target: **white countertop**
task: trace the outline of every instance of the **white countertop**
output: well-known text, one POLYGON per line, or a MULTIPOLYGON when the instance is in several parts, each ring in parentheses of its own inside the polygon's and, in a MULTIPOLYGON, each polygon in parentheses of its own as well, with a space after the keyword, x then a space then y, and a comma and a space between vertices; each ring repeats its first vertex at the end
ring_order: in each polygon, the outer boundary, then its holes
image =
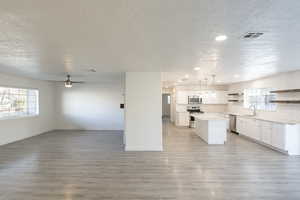
POLYGON ((248 115, 239 114, 239 113, 228 112, 227 114, 231 115, 235 115, 241 117, 246 118, 259 120, 273 122, 278 123, 287 124, 291 125, 300 124, 300 121, 292 120, 278 119, 274 118, 270 119, 262 118, 254 116, 248 115))
POLYGON ((200 120, 228 120, 228 118, 226 118, 224 114, 218 113, 206 113, 202 114, 190 114, 193 116, 197 119, 200 120))

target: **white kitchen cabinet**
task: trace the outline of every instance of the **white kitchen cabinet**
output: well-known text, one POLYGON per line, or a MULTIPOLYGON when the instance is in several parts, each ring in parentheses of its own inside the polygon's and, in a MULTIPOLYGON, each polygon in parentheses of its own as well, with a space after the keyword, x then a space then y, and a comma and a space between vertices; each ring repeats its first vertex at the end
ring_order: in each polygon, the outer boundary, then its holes
POLYGON ((228 94, 227 96, 228 92, 226 91, 216 91, 217 104, 227 104, 228 102, 228 97, 227 99, 228 94))
POLYGON ((246 118, 244 118, 242 119, 243 123, 243 129, 240 134, 244 135, 248 137, 251 137, 251 131, 252 133, 251 128, 250 120, 246 118))
POLYGON ((239 133, 245 132, 243 130, 243 120, 241 118, 237 117, 236 122, 236 131, 239 133))
POLYGON ((176 103, 179 104, 188 104, 188 92, 186 91, 177 91, 176 98, 176 103))
POLYGON ((200 96, 199 93, 199 91, 188 91, 186 92, 187 96, 200 96))
POLYGON ((251 124, 249 119, 245 118, 243 119, 244 121, 244 130, 242 131, 245 131, 240 134, 242 134, 252 138, 251 135, 251 131, 252 133, 251 128, 251 124))
POLYGON ((207 115, 203 114, 195 117, 196 119, 196 123, 195 121, 196 126, 195 130, 197 135, 200 136, 203 140, 209 144, 223 144, 226 142, 227 138, 227 131, 228 119, 224 117, 220 117, 219 115, 207 115))
POLYGON ((272 134, 271 145, 277 148, 284 150, 287 148, 285 148, 286 138, 285 126, 284 124, 274 123, 273 124, 273 129, 272 134))
POLYGON ((261 126, 259 121, 254 119, 242 118, 238 118, 236 126, 237 126, 237 132, 241 134, 256 140, 260 140, 261 139, 260 126, 261 126))
POLYGON ((252 129, 250 129, 251 131, 251 137, 256 140, 261 140, 261 130, 260 132, 261 127, 260 120, 252 119, 250 119, 251 123, 250 127, 248 127, 252 129))
MULTIPOLYGON (((260 120, 253 119, 247 118, 239 118, 241 119, 237 120, 237 127, 241 130, 238 130, 239 133, 253 139, 260 141, 262 141, 262 138, 267 138, 267 136, 264 136, 263 133, 264 132, 266 128, 266 124, 265 124, 260 120), (240 126, 239 124, 240 122, 240 126), (263 128, 263 132, 262 130, 263 128)), ((269 131, 268 135, 270 133, 269 131)))
POLYGON ((179 104, 188 104, 188 96, 200 96, 201 99, 202 97, 202 104, 227 104, 227 91, 224 91, 213 90, 209 91, 177 91, 176 94, 176 103, 179 104))
POLYGON ((242 127, 240 128, 242 128, 240 132, 239 131, 240 134, 248 136, 247 123, 247 119, 242 118, 241 120, 242 124, 242 127))
POLYGON ((201 93, 202 103, 205 104, 227 104, 227 92, 225 91, 205 91, 201 93))
POLYGON ((267 144, 272 145, 272 123, 270 122, 264 121, 259 122, 261 123, 260 130, 261 137, 261 141, 267 144))
POLYGON ((177 112, 176 115, 176 126, 188 126, 189 124, 189 113, 187 112, 177 112))
POLYGON ((238 133, 258 141, 272 146, 282 151, 286 152, 290 155, 300 155, 300 124, 288 124, 273 122, 266 121, 257 119, 253 119, 245 117, 237 117, 237 123, 236 125, 238 133))
POLYGON ((238 133, 245 135, 248 133, 246 126, 247 125, 246 120, 247 119, 243 118, 237 117, 236 125, 236 129, 238 133))

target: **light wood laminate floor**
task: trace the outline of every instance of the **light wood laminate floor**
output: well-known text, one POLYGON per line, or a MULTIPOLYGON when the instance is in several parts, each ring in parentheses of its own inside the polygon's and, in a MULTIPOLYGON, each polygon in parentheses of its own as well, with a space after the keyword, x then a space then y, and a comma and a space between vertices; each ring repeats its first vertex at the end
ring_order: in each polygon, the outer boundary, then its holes
POLYGON ((122 134, 117 132, 59 131, 52 132, 0 147, 0 199, 11 200, 40 200, 115 199, 125 200, 144 199, 152 200, 157 199, 178 199, 182 200, 191 199, 231 199, 247 199, 251 200, 258 199, 270 200, 283 199, 300 199, 300 157, 289 157, 234 135, 230 134, 229 142, 225 145, 207 145, 188 128, 177 128, 165 122, 164 127, 164 152, 124 152, 122 144, 122 134))

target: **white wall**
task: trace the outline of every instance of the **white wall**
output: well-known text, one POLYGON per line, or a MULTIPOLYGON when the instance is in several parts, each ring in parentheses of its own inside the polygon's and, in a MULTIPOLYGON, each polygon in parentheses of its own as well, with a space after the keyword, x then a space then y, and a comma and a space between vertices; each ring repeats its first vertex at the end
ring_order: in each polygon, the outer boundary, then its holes
MULTIPOLYGON (((295 72, 282 73, 274 76, 265 78, 252 81, 245 82, 233 84, 228 87, 230 91, 242 91, 247 88, 273 88, 274 90, 281 89, 293 89, 300 88, 300 70, 295 72)), ((271 118, 281 119, 285 120, 286 119, 299 121, 300 111, 300 104, 277 104, 277 111, 257 111, 257 115, 262 118, 273 119, 271 118)), ((234 112, 245 113, 249 114, 249 110, 243 108, 243 104, 232 103, 228 105, 228 111, 234 112)), ((300 99, 300 94, 295 93, 291 94, 280 95, 277 97, 281 99, 288 98, 293 98, 300 99)))
POLYGON ((54 84, 46 81, 41 81, 24 78, 13 76, 8 75, 0 74, 0 86, 16 87, 25 88, 32 88, 39 89, 39 100, 40 112, 39 116, 35 117, 27 117, 14 119, 10 119, 0 120, 0 145, 6 144, 46 132, 55 129, 54 116, 54 84))
POLYGON ((151 72, 126 72, 125 100, 125 150, 130 151, 162 151, 162 104, 161 77, 161 73, 151 72))
POLYGON ((120 104, 124 103, 123 90, 124 90, 122 80, 118 80, 106 83, 94 83, 76 84, 71 88, 66 88, 61 84, 57 84, 56 95, 56 109, 57 129, 68 129, 91 130, 124 130, 124 110, 120 108, 120 104))

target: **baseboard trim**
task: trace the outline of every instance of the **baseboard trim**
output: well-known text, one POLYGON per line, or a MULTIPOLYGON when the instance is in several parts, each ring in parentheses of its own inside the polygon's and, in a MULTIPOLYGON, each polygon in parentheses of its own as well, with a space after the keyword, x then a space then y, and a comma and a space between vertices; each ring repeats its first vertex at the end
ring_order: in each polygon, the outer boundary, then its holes
POLYGON ((240 136, 248 140, 261 145, 265 147, 270 148, 270 149, 279 153, 281 153, 285 155, 289 155, 289 153, 288 152, 273 146, 265 143, 261 141, 255 139, 239 133, 239 137, 240 136))
POLYGON ((103 132, 103 134, 109 133, 110 134, 123 134, 124 132, 124 130, 94 130, 78 129, 56 129, 53 131, 70 132, 68 131, 72 132, 70 131, 79 132, 79 131, 86 132, 103 132))
POLYGON ((126 146, 125 144, 125 151, 142 151, 155 152, 159 152, 163 151, 163 147, 159 148, 155 147, 151 147, 137 146, 126 146))
POLYGON ((54 131, 56 130, 51 130, 43 132, 42 132, 34 135, 19 139, 17 139, 17 140, 6 143, 0 144, 0 146, 3 146, 15 143, 23 140, 30 139, 30 138, 44 134, 46 134, 54 131))
POLYGON ((54 129, 54 131, 69 131, 67 130, 74 131, 117 131, 124 132, 124 130, 119 129, 115 130, 109 129, 54 129))

